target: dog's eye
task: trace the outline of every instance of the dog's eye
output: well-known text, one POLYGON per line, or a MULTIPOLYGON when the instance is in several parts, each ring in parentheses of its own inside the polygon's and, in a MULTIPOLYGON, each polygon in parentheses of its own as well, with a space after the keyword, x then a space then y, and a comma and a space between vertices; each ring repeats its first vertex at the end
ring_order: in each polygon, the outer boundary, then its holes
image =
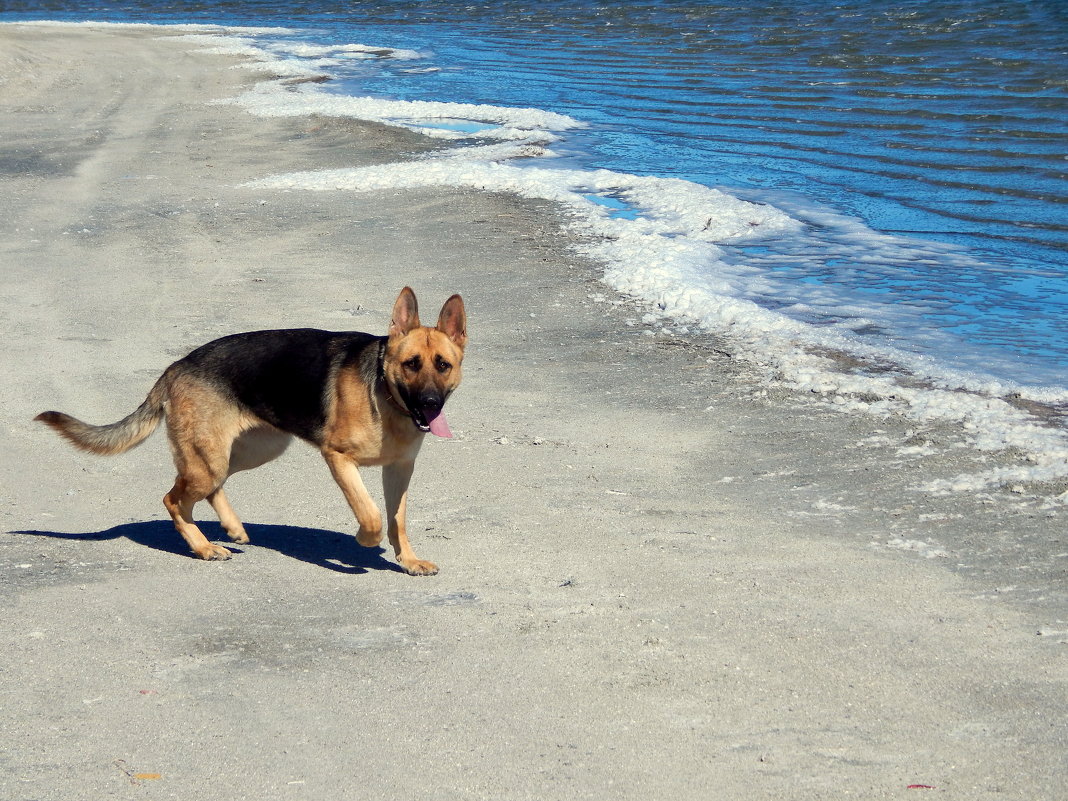
POLYGON ((414 356, 403 362, 402 365, 407 369, 414 372, 418 372, 421 368, 422 364, 420 357, 414 356))
POLYGON ((436 368, 440 373, 444 373, 451 369, 452 365, 447 361, 439 356, 436 360, 436 368))

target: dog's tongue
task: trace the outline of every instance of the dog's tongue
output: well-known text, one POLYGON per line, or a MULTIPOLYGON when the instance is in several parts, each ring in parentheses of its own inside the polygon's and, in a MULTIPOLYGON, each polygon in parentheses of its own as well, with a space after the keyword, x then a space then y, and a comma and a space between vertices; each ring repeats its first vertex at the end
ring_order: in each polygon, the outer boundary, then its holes
POLYGON ((449 427, 445 416, 443 412, 440 412, 432 418, 428 419, 428 423, 431 433, 439 437, 452 439, 453 435, 449 427))

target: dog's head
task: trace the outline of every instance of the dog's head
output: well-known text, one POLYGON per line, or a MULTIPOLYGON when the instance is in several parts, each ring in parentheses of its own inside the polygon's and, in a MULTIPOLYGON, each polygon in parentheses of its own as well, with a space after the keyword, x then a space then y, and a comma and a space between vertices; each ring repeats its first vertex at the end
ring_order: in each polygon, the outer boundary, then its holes
POLYGON ((450 394, 459 385, 462 374, 461 366, 467 339, 465 309, 460 295, 451 296, 441 309, 436 327, 421 327, 415 293, 407 286, 399 294, 393 309, 383 367, 389 391, 398 405, 408 413, 418 430, 442 436, 452 437, 441 408, 450 394))

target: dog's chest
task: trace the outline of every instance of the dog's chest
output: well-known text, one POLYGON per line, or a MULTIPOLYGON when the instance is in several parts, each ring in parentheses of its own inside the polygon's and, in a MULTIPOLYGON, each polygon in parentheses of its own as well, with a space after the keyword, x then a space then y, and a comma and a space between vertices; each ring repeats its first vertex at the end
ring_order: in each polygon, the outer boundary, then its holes
POLYGON ((415 459, 424 436, 415 427, 410 418, 396 414, 384 403, 376 403, 368 386, 358 375, 344 371, 338 378, 332 412, 329 416, 323 439, 328 447, 344 452, 359 465, 380 465, 415 459))

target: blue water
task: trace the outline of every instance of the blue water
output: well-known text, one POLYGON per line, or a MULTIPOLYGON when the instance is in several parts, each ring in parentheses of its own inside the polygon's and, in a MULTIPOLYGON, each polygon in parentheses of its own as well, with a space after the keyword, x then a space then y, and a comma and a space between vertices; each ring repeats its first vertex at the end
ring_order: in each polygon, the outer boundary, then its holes
POLYGON ((984 371, 1025 384, 1068 385, 1068 4, 1062 0, 790 2, 738 3, 516 1, 304 2, 297 8, 281 2, 131 2, 121 3, 2 3, 0 19, 82 19, 270 25, 297 27, 310 42, 353 42, 418 50, 423 61, 356 63, 340 74, 331 91, 387 97, 528 106, 560 112, 591 124, 553 147, 575 165, 686 179, 783 208, 806 223, 806 236, 737 250, 729 256, 767 271, 770 288, 751 300, 821 324, 862 308, 883 338, 961 369, 984 371), (891 237, 876 248, 854 233, 850 220, 891 237), (810 287, 821 289, 822 305, 805 302, 810 287))

